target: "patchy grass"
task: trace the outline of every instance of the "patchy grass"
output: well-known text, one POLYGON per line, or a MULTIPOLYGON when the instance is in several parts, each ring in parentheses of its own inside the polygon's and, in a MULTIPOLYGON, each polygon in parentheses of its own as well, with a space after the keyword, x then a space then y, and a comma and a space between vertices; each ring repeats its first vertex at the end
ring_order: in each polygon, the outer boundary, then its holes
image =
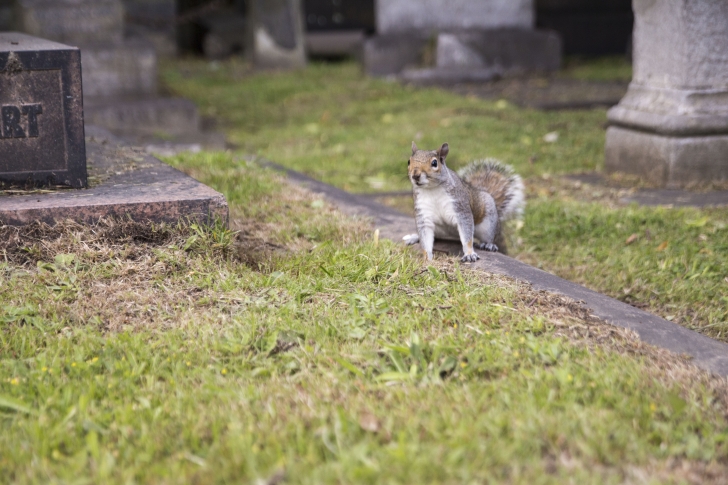
POLYGON ((177 157, 170 162, 224 191, 231 203, 238 235, 218 227, 149 227, 109 221, 88 229, 69 223, 53 228, 37 225, 21 229, 3 228, 0 289, 0 483, 220 483, 261 481, 265 483, 540 483, 719 483, 728 471, 727 382, 707 376, 679 358, 641 344, 635 336, 595 320, 578 305, 503 278, 468 271, 452 259, 442 258, 427 268, 409 249, 384 241, 374 243, 364 222, 345 218, 320 200, 226 154, 202 154, 177 157))
MULTIPOLYGON (((409 190, 404 164, 413 138, 423 147, 434 147, 447 140, 451 147, 450 162, 457 167, 472 159, 493 156, 512 164, 531 186, 525 228, 512 239, 511 251, 516 257, 727 342, 728 313, 724 225, 728 217, 726 210, 688 210, 624 207, 618 203, 623 191, 584 185, 575 190, 554 174, 599 169, 603 157, 605 110, 544 112, 517 108, 504 101, 490 101, 461 96, 438 89, 418 89, 364 77, 354 64, 317 64, 297 73, 251 74, 242 63, 212 64, 189 60, 166 68, 163 76, 172 90, 198 101, 207 115, 220 117, 231 139, 240 145, 242 152, 255 153, 345 189, 362 192, 409 190), (556 141, 545 142, 545 133, 557 132, 556 141), (630 244, 625 243, 633 234, 637 234, 630 244), (668 245, 658 252, 663 241, 668 245)), ((631 67, 623 58, 595 60, 569 59, 559 76, 583 80, 623 81, 631 77, 631 67)), ((411 199, 390 196, 382 201, 404 210, 411 210, 411 199)))

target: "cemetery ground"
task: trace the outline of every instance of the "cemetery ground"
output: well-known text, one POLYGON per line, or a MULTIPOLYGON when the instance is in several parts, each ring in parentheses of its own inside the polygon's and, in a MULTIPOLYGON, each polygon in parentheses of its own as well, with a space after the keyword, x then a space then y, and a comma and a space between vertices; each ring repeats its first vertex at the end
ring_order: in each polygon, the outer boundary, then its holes
POLYGON ((225 193, 231 206, 231 229, 190 225, 152 227, 129 222, 105 222, 91 228, 72 224, 2 229, 0 360, 0 482, 13 483, 445 483, 720 483, 728 470, 728 390, 725 380, 709 376, 680 357, 642 344, 635 335, 597 321, 578 305, 505 278, 469 271, 453 258, 438 258, 432 266, 423 265, 419 254, 393 242, 375 240, 366 221, 344 217, 323 200, 228 152, 178 156, 170 162, 225 193))
POLYGON ((699 294, 719 285, 714 273, 726 268, 719 252, 726 211, 625 208, 615 202, 619 189, 592 188, 559 179, 558 174, 594 169, 602 149, 604 110, 543 113, 502 102, 467 98, 436 89, 416 89, 362 77, 352 64, 316 65, 296 74, 249 74, 243 65, 184 62, 167 67, 165 75, 169 88, 195 99, 208 114, 217 117, 238 149, 232 152, 179 155, 166 161, 225 194, 231 209, 231 227, 149 226, 110 220, 88 228, 76 224, 0 229, 0 483, 14 483, 496 483, 721 483, 728 472, 728 389, 725 380, 707 375, 679 356, 642 344, 633 334, 602 323, 577 304, 502 277, 473 272, 453 258, 441 256, 426 266, 417 253, 394 242, 374 239, 368 222, 343 216, 324 201, 245 159, 252 152, 353 191, 398 191, 408 187, 404 169, 413 135, 422 147, 450 142, 455 166, 477 157, 496 156, 512 164, 527 178, 531 197, 524 226, 512 235, 512 254, 553 270, 578 263, 593 265, 576 272, 587 281, 601 270, 605 282, 628 276, 631 258, 665 264, 660 270, 644 264, 644 283, 633 295, 664 290, 666 276, 682 281, 676 261, 708 261, 711 269, 687 281, 680 292, 647 300, 655 312, 675 307, 718 312, 721 304, 699 294), (543 142, 543 134, 558 132, 557 142, 543 142))
MULTIPOLYGON (((191 98, 200 105, 203 114, 217 119, 241 153, 256 154, 341 188, 358 193, 382 193, 381 201, 411 213, 411 195, 391 196, 411 190, 405 168, 413 138, 420 148, 434 149, 446 141, 450 144, 449 164, 455 169, 476 158, 495 157, 513 166, 525 179, 528 192, 528 207, 522 229, 511 232, 510 254, 528 263, 651 312, 722 341, 728 341, 728 209, 661 208, 620 205, 619 200, 639 187, 633 180, 610 180, 608 185, 592 185, 566 179, 562 175, 596 171, 603 164, 606 108, 552 111, 519 108, 505 99, 483 99, 435 88, 419 88, 363 77, 355 64, 314 64, 304 71, 286 74, 251 74, 243 63, 181 62, 164 70, 166 84, 176 93, 191 98)), ((630 66, 623 60, 609 58, 595 61, 571 62, 565 70, 554 76, 558 80, 602 82, 612 90, 614 82, 627 83, 631 77, 630 66)), ((595 87, 576 83, 550 93, 563 102, 595 87)), ((530 96, 522 83, 500 82, 503 95, 530 96)), ((531 92, 549 83, 549 77, 530 80, 531 92)))

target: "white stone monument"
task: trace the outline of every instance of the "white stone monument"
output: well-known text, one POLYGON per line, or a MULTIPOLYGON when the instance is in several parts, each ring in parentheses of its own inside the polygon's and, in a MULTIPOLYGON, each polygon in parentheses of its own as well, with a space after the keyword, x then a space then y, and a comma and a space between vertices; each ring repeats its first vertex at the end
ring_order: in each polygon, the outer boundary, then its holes
POLYGON ((718 181, 728 181, 728 0, 633 0, 635 23, 633 38, 634 74, 628 92, 618 105, 608 112, 610 126, 606 133, 605 166, 606 172, 621 172, 637 175, 656 186, 681 187, 718 181))
POLYGON ((534 28, 535 13, 534 0, 376 0, 376 20, 377 36, 365 42, 364 53, 365 70, 372 75, 402 75, 405 79, 453 82, 491 79, 498 76, 534 71, 554 70, 560 66, 561 45, 559 36, 552 32, 539 31, 534 28))

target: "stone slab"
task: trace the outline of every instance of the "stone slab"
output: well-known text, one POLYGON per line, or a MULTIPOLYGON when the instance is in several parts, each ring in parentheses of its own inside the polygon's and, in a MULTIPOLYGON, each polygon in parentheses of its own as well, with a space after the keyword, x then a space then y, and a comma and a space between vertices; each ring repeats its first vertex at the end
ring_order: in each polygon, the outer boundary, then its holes
POLYGON ((305 38, 306 51, 309 55, 318 56, 343 56, 347 55, 360 56, 365 40, 365 34, 363 30, 347 30, 345 31, 329 31, 307 32, 305 38))
POLYGON ((75 187, 86 186, 86 159, 85 155, 80 53, 76 48, 14 32, 0 33, 0 96, 2 122, 0 128, 0 183, 60 184, 75 187))
POLYGON ((673 188, 703 184, 707 182, 721 182, 728 181, 728 135, 718 136, 671 137, 614 126, 607 128, 605 147, 605 171, 609 173, 620 172, 639 176, 651 184, 673 188))
POLYGON ((84 223, 94 223, 104 217, 129 218, 141 222, 145 221, 173 223, 185 218, 208 224, 218 218, 228 223, 228 207, 224 196, 203 184, 149 155, 139 148, 133 148, 103 129, 89 126, 86 130, 90 180, 90 188, 78 190, 69 189, 44 193, 21 195, 0 195, 0 224, 21 225, 36 221, 41 221, 51 224, 58 220, 71 219, 84 223))
POLYGON ((504 76, 534 71, 553 71, 559 69, 561 64, 561 39, 557 33, 549 31, 520 28, 501 28, 497 29, 444 32, 437 35, 436 67, 443 70, 464 69, 492 69, 504 76))
POLYGON ((117 43, 122 41, 124 24, 124 9, 120 0, 16 0, 16 23, 18 29, 33 35, 64 43, 75 45, 99 42, 106 42, 117 43))
POLYGON ((194 102, 181 98, 137 97, 131 98, 106 96, 98 98, 86 98, 85 103, 85 115, 86 123, 103 127, 121 135, 152 134, 156 133, 159 137, 169 137, 198 132, 200 128, 200 116, 194 102))
POLYGON ((510 27, 532 28, 534 24, 535 10, 533 0, 377 0, 375 10, 377 32, 382 35, 410 31, 420 31, 426 35, 445 30, 476 29, 486 29, 510 27))
MULTIPOLYGON (((645 343, 664 348, 675 353, 690 356, 698 367, 721 376, 728 376, 728 345, 714 340, 661 318, 533 267, 502 254, 477 251, 481 258, 477 263, 465 265, 472 269, 500 274, 530 283, 536 289, 556 293, 581 302, 598 317, 613 325, 635 331, 645 343)), ((347 214, 371 217, 382 236, 400 243, 402 235, 415 232, 414 219, 368 198, 346 192, 270 162, 265 162, 267 166, 285 172, 291 180, 323 195, 347 214)), ((460 250, 460 245, 437 240, 435 250, 458 254, 460 250)))
POLYGON ((364 69, 367 74, 373 76, 386 76, 398 74, 406 68, 415 68, 422 65, 425 50, 428 46, 429 37, 419 32, 400 33, 374 36, 364 41, 363 56, 364 69))
POLYGON ((692 192, 676 189, 643 189, 632 195, 622 200, 626 203, 636 203, 640 205, 651 206, 692 207, 723 207, 728 206, 728 191, 723 190, 703 193, 699 192, 692 192))
POLYGON ((410 83, 423 86, 432 85, 445 86, 466 83, 485 83, 493 81, 500 78, 503 74, 500 70, 492 68, 476 68, 472 69, 464 68, 453 68, 449 69, 433 68, 426 68, 424 69, 404 69, 398 76, 400 80, 410 83))
POLYGON ((157 56, 153 45, 141 40, 135 40, 116 45, 110 44, 99 44, 85 45, 81 52, 83 67, 83 90, 85 98, 105 96, 147 96, 157 94, 157 56))

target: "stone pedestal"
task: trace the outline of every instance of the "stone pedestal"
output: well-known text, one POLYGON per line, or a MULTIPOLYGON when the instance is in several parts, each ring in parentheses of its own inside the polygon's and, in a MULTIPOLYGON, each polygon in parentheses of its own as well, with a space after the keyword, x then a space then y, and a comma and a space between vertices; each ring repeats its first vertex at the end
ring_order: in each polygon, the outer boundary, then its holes
POLYGON ((371 75, 397 75, 401 73, 403 78, 415 81, 469 82, 531 71, 555 70, 561 65, 561 39, 554 33, 534 30, 534 0, 483 0, 476 2, 465 0, 378 0, 376 5, 377 35, 366 42, 364 48, 365 70, 371 75))
POLYGON ((622 172, 640 176, 650 183, 661 186, 680 187, 728 180, 728 3, 723 0, 702 0, 698 2, 686 2, 679 0, 632 0, 635 16, 634 45, 634 75, 627 94, 608 114, 610 126, 606 133, 605 166, 606 172, 622 172))
POLYGON ((301 0, 249 0, 250 23, 250 34, 252 38, 250 55, 255 66, 263 68, 298 68, 306 65, 306 59, 301 0))

